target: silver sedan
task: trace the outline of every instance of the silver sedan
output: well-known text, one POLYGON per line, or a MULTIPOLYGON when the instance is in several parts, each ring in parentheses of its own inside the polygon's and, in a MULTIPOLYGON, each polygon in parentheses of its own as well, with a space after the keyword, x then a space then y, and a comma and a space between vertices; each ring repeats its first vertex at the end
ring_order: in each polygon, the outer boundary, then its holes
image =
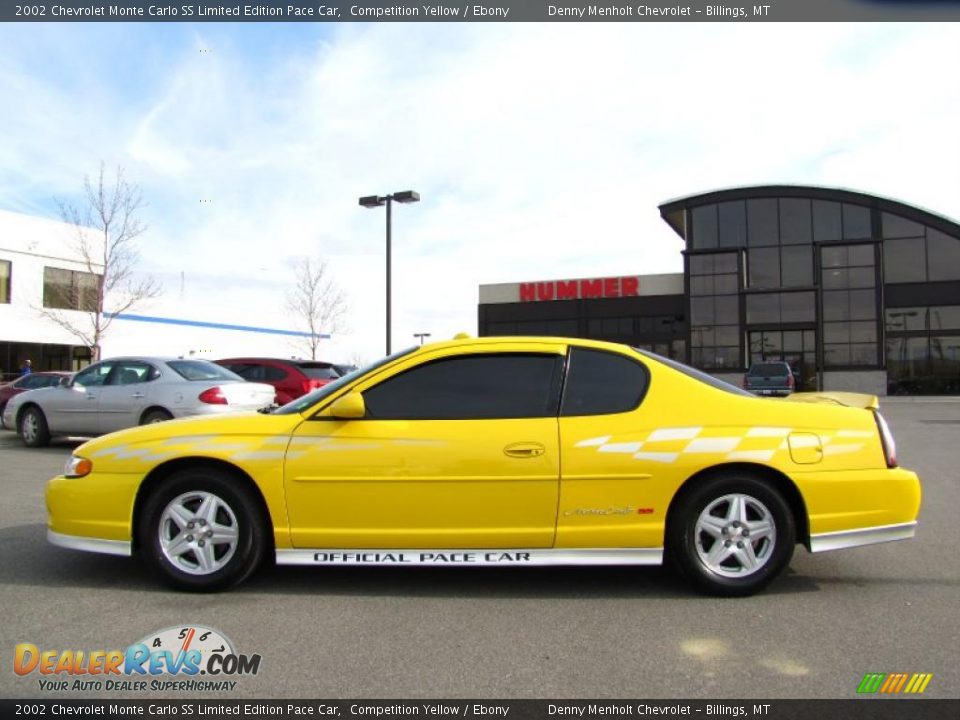
POLYGON ((98 435, 133 426, 188 416, 257 410, 274 404, 275 388, 267 384, 248 382, 226 369, 205 360, 143 357, 123 357, 103 361, 89 366, 58 387, 38 389, 17 395, 8 402, 2 414, 3 427, 17 430, 26 446, 33 447, 45 446, 53 435, 98 435))

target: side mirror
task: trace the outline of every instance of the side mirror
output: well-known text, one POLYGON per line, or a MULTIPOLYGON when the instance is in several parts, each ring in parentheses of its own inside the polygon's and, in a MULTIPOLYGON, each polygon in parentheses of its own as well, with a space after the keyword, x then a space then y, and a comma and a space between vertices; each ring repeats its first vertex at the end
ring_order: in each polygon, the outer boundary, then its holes
POLYGON ((357 392, 351 392, 344 396, 339 398, 330 406, 329 411, 330 416, 340 419, 361 419, 365 417, 366 413, 365 404, 362 394, 357 392))
POLYGON ((62 387, 69 387, 71 383, 71 378, 68 376, 64 376, 60 378, 58 385, 62 387))

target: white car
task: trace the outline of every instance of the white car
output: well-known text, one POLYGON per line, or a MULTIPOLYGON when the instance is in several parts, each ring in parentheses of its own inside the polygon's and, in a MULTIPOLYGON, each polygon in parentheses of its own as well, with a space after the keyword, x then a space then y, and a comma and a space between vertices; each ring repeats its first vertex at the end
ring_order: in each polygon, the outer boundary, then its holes
POLYGON ((99 435, 129 427, 183 417, 255 410, 271 406, 274 402, 275 388, 268 384, 248 382, 226 369, 211 362, 195 359, 140 357, 122 357, 101 361, 86 368, 59 386, 29 391, 12 397, 3 410, 3 427, 16 430, 28 447, 45 446, 53 435, 99 435))

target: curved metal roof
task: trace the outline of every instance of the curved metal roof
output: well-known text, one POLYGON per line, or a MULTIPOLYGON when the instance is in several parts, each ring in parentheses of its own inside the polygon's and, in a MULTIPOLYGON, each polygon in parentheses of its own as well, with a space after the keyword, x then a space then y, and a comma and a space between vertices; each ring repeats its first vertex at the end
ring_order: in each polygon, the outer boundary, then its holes
POLYGON ((960 224, 942 215, 892 199, 849 189, 798 185, 758 185, 715 190, 666 201, 659 206, 661 216, 682 238, 683 234, 679 219, 680 211, 690 208, 713 203, 740 200, 779 197, 805 198, 853 203, 897 215, 934 228, 955 237, 960 237, 960 224))

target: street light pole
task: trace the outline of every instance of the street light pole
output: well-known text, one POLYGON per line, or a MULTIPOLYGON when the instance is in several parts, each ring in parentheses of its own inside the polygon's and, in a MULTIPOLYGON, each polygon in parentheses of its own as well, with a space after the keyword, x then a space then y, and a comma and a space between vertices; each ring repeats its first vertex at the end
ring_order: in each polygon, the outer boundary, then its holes
POLYGON ((415 333, 412 335, 420 340, 420 346, 424 345, 424 339, 430 337, 432 333, 426 332, 419 333, 415 333))
POLYGON ((391 352, 392 270, 391 264, 392 218, 392 202, 409 203, 420 201, 419 192, 408 190, 381 196, 364 196, 359 199, 359 204, 368 209, 386 205, 386 354, 390 356, 391 352))

